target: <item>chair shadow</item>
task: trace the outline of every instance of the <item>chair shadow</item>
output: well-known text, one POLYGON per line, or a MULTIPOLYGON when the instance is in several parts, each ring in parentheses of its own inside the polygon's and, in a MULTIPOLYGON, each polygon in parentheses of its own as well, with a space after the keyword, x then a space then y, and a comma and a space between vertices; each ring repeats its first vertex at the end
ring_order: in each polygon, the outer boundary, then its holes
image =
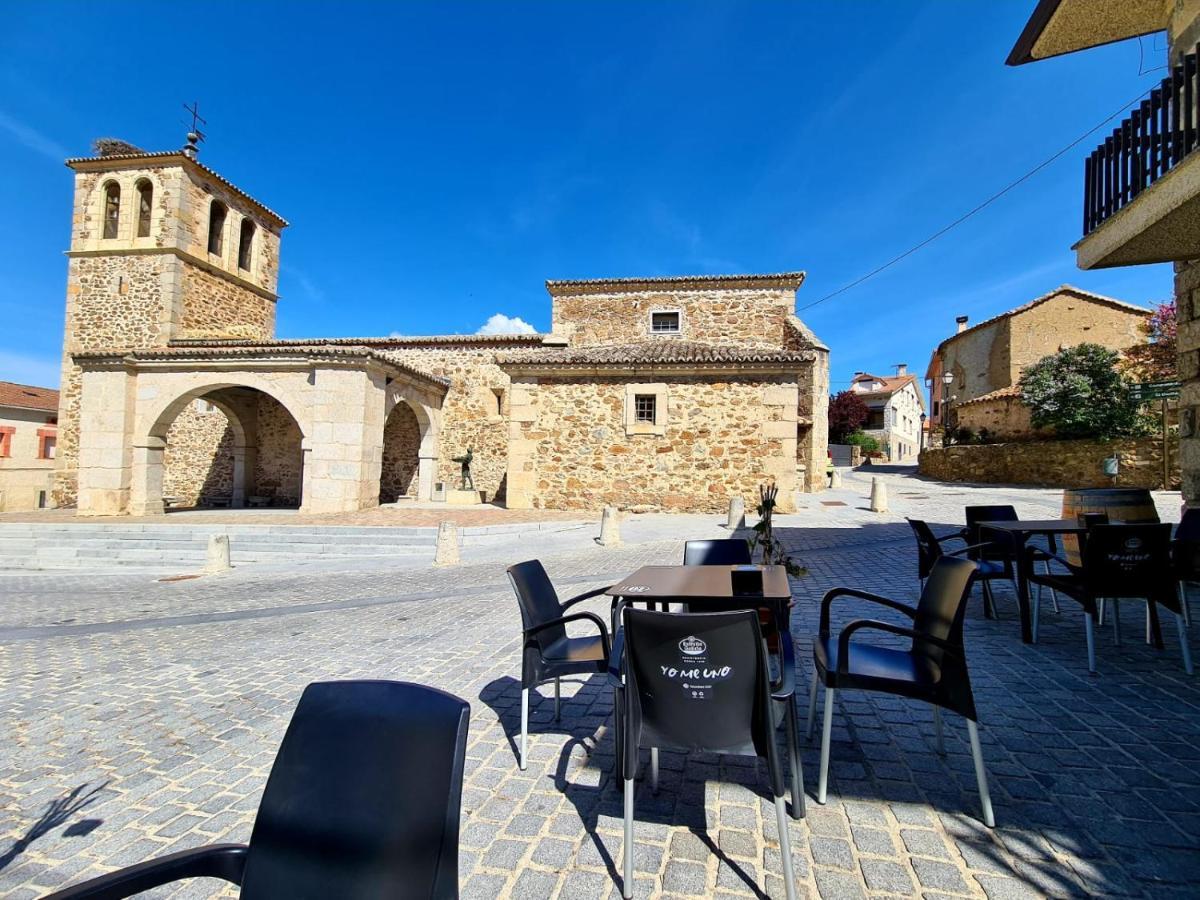
MULTIPOLYGON (((79 812, 96 801, 109 782, 105 782, 89 790, 87 783, 79 785, 63 797, 49 803, 41 816, 29 829, 26 834, 14 842, 11 847, 0 856, 0 872, 10 865, 34 842, 59 826, 66 823, 79 812)), ((67 836, 80 836, 88 834, 103 822, 98 819, 86 819, 69 826, 63 834, 67 836)))

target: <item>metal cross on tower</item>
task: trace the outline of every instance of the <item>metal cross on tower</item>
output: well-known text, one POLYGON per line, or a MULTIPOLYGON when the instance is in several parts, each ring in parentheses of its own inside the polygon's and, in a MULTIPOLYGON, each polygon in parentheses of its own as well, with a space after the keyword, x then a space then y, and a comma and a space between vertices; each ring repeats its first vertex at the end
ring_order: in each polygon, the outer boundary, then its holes
POLYGON ((202 141, 207 137, 198 127, 198 122, 207 125, 207 121, 198 114, 198 102, 195 100, 190 108, 187 104, 183 104, 183 108, 192 115, 192 121, 191 132, 197 135, 198 139, 202 141))

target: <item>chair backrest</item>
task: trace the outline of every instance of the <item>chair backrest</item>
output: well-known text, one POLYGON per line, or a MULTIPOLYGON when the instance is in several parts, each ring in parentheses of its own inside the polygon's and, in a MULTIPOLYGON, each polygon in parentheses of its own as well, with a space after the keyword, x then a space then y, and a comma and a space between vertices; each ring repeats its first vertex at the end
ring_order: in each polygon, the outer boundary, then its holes
POLYGON ((1182 579, 1191 582, 1200 581, 1200 509, 1186 509, 1174 535, 1173 550, 1172 554, 1177 576, 1182 579))
POLYGON ((626 608, 624 614, 626 693, 631 727, 626 734, 631 747, 650 746, 687 750, 765 755, 764 735, 770 735, 769 682, 766 653, 756 610, 715 613, 663 613, 626 608))
POLYGON ((943 556, 943 550, 927 523, 923 520, 907 519, 916 539, 918 551, 918 576, 922 581, 928 577, 936 561, 943 556))
POLYGON ((459 823, 469 705, 453 695, 421 685, 381 681, 311 683, 303 693, 281 745, 264 791, 251 837, 241 893, 246 898, 457 898, 459 823))
MULTIPOLYGON (((977 569, 975 562, 960 557, 944 556, 936 561, 926 582, 918 604, 913 626, 916 631, 961 647, 963 621, 968 598, 971 590, 971 580, 977 569)), ((913 652, 921 655, 939 665, 943 663, 944 651, 935 645, 917 638, 913 643, 913 652)))
POLYGON ((687 566, 702 565, 744 565, 753 563, 749 545, 745 539, 734 539, 695 540, 685 541, 683 565, 687 566))
POLYGON ((1170 556, 1171 525, 1167 524, 1103 524, 1089 528, 1083 550, 1083 577, 1089 593, 1094 597, 1139 597, 1156 601, 1178 613, 1179 608, 1170 556))
POLYGON ((1193 541, 1200 542, 1200 508, 1190 508, 1184 511, 1180 522, 1175 531, 1174 538, 1179 541, 1193 541))
POLYGON ((1010 505, 981 505, 965 507, 968 545, 974 545, 989 542, 995 545, 995 549, 972 550, 967 553, 968 558, 975 560, 996 560, 1009 561, 1013 546, 1010 538, 1002 532, 988 531, 985 535, 978 523, 986 521, 1018 521, 1019 517, 1014 507, 1010 505))
MULTIPOLYGON (((562 616, 562 606, 553 585, 539 560, 531 560, 508 567, 507 571, 519 604, 524 631, 562 616)), ((566 635, 565 628, 560 625, 539 631, 534 638, 543 651, 566 635)))

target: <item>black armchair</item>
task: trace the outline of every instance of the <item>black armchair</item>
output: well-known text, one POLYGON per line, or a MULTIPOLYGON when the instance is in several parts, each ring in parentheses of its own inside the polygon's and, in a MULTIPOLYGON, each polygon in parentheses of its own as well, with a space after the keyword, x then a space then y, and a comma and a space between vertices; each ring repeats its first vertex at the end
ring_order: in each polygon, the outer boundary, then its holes
POLYGON ((748 542, 743 539, 732 538, 728 539, 702 540, 690 540, 685 542, 683 565, 687 566, 702 565, 747 565, 752 563, 752 556, 748 542))
POLYGON ((824 715, 817 800, 825 804, 834 701, 838 690, 849 689, 877 691, 925 701, 933 705, 938 752, 944 752, 940 708, 945 708, 966 718, 985 824, 994 828, 994 819, 977 729, 977 715, 966 662, 962 632, 965 609, 977 567, 972 560, 943 556, 933 564, 916 608, 866 591, 840 587, 826 593, 821 605, 818 636, 814 641, 814 675, 810 687, 807 733, 811 739, 819 684, 824 684, 824 715), (912 628, 869 619, 850 622, 836 636, 830 631, 830 606, 840 598, 853 598, 886 607, 911 619, 912 628), (879 631, 912 639, 908 649, 896 649, 851 640, 859 631, 879 631))
POLYGON ((521 723, 519 768, 525 770, 528 731, 529 691, 552 678, 555 686, 555 721, 560 718, 560 678, 565 675, 605 673, 610 651, 609 631, 601 617, 591 612, 565 613, 571 606, 604 593, 608 588, 597 588, 561 602, 541 562, 532 560, 511 566, 507 570, 519 604, 523 625, 521 723), (567 637, 565 624, 585 620, 597 625, 597 636, 567 637))
POLYGON ((1190 627, 1190 615, 1187 591, 1187 585, 1200 583, 1200 509, 1186 509, 1172 539, 1172 561, 1178 581, 1180 604, 1185 623, 1190 627))
POLYGON ((620 723, 617 751, 624 790, 624 862, 623 897, 631 898, 633 886, 635 780, 640 748, 651 747, 651 785, 657 790, 657 752, 659 748, 755 756, 766 760, 776 812, 786 896, 793 900, 795 892, 787 819, 783 770, 775 739, 775 727, 782 717, 786 725, 792 781, 792 817, 803 817, 803 777, 800 765, 794 701, 794 656, 789 633, 780 632, 780 678, 771 682, 765 643, 755 610, 693 614, 656 612, 625 607, 618 639, 624 651, 620 658, 614 653, 610 676, 620 699, 617 713, 620 723))
POLYGON ((115 900, 187 878, 215 877, 241 886, 242 898, 375 898, 458 898, 458 848, 460 811, 469 705, 457 697, 422 685, 379 681, 314 682, 305 689, 285 735, 267 783, 248 845, 222 844, 182 851, 111 873, 49 895, 46 900, 115 900))
MULTIPOLYGON (((1119 601, 1125 599, 1144 599, 1147 604, 1147 633, 1154 635, 1157 647, 1162 645, 1156 606, 1160 605, 1175 615, 1185 671, 1190 675, 1193 670, 1182 607, 1177 589, 1176 573, 1171 561, 1170 526, 1166 524, 1099 524, 1089 527, 1081 546, 1082 566, 1072 566, 1067 560, 1056 558, 1067 571, 1030 575, 1030 582, 1048 585, 1078 602, 1084 608, 1087 631, 1089 672, 1096 672, 1093 620, 1097 617, 1098 604, 1106 599, 1111 601, 1115 643, 1120 643, 1119 601)), ((1036 629, 1037 618, 1035 605, 1034 623, 1036 629)))

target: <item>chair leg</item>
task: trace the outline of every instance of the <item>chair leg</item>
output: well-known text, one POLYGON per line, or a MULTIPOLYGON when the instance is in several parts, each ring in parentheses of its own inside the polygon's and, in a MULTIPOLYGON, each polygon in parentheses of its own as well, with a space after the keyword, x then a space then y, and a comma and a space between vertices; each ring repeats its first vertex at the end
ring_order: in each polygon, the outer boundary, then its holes
POLYGON ((791 772, 792 818, 799 819, 805 817, 803 772, 799 750, 799 733, 797 719, 797 713, 794 702, 789 698, 786 718, 787 734, 787 739, 789 747, 789 764, 791 772))
POLYGON ((1031 606, 1031 637, 1032 643, 1036 644, 1038 640, 1040 620, 1041 596, 1042 590, 1040 584, 1037 591, 1030 597, 1031 606))
POLYGON ((941 709, 937 705, 933 705, 933 711, 935 728, 936 744, 936 748, 939 755, 945 755, 943 728, 941 709))
POLYGON ((653 794, 657 795, 658 791, 659 761, 659 752, 657 747, 652 747, 650 751, 651 769, 651 789, 653 794))
POLYGON ((522 771, 526 769, 526 760, 529 702, 529 689, 523 687, 521 701, 521 733, 520 744, 519 767, 522 771))
POLYGON ((556 677, 554 681, 554 686, 555 692, 554 715, 556 723, 560 721, 560 678, 556 677))
POLYGON ((1120 612, 1119 601, 1116 597, 1112 599, 1112 615, 1114 635, 1114 643, 1117 647, 1121 645, 1121 635, 1120 620, 1119 616, 1120 612))
POLYGON ((1187 631, 1186 620, 1182 614, 1176 614, 1176 622, 1183 659, 1185 671, 1189 676, 1194 674, 1193 666, 1187 636, 1187 631))
POLYGON ((981 749, 976 722, 968 719, 967 723, 978 788, 982 807, 984 824, 990 828, 995 828, 995 822, 981 749))
POLYGON ((835 688, 826 688, 824 699, 823 724, 823 732, 820 756, 820 768, 817 800, 821 805, 826 804, 828 767, 830 750, 833 708, 835 697, 835 688))
POLYGON ((780 796, 774 798, 779 836, 786 900, 795 900, 795 881, 792 862, 790 838, 787 823, 784 798, 780 796))
MULTIPOLYGON (((1055 614, 1059 614, 1060 611, 1058 602, 1057 593, 1053 588, 1049 588, 1051 596, 1053 610, 1055 614)), ((1051 574, 1050 564, 1048 560, 1043 560, 1043 572, 1046 576, 1051 574)), ((1043 587, 1039 585, 1039 602, 1040 600, 1040 595, 1043 587)))
POLYGON ((993 595, 989 581, 985 580, 981 582, 984 602, 984 610, 985 618, 991 619, 996 618, 995 607, 993 595))
POLYGON ((1099 598, 1097 602, 1097 620, 1098 618, 1097 624, 1102 628, 1105 620, 1106 602, 1105 598, 1099 598))
POLYGON ((815 667, 811 678, 807 719, 807 723, 806 740, 811 741, 812 738, 818 689, 818 676, 815 667))
POLYGON ((627 777, 624 781, 624 858, 622 896, 627 900, 633 897, 634 869, 634 839, 633 826, 635 781, 627 777))
POLYGON ((1177 584, 1180 604, 1185 625, 1190 628, 1190 613, 1188 603, 1188 596, 1185 582, 1179 581, 1177 584))
POLYGON ((1088 666, 1089 673, 1094 674, 1096 670, 1095 653, 1095 648, 1094 625, 1093 617, 1090 613, 1085 611, 1084 615, 1085 619, 1085 631, 1087 644, 1088 666))

